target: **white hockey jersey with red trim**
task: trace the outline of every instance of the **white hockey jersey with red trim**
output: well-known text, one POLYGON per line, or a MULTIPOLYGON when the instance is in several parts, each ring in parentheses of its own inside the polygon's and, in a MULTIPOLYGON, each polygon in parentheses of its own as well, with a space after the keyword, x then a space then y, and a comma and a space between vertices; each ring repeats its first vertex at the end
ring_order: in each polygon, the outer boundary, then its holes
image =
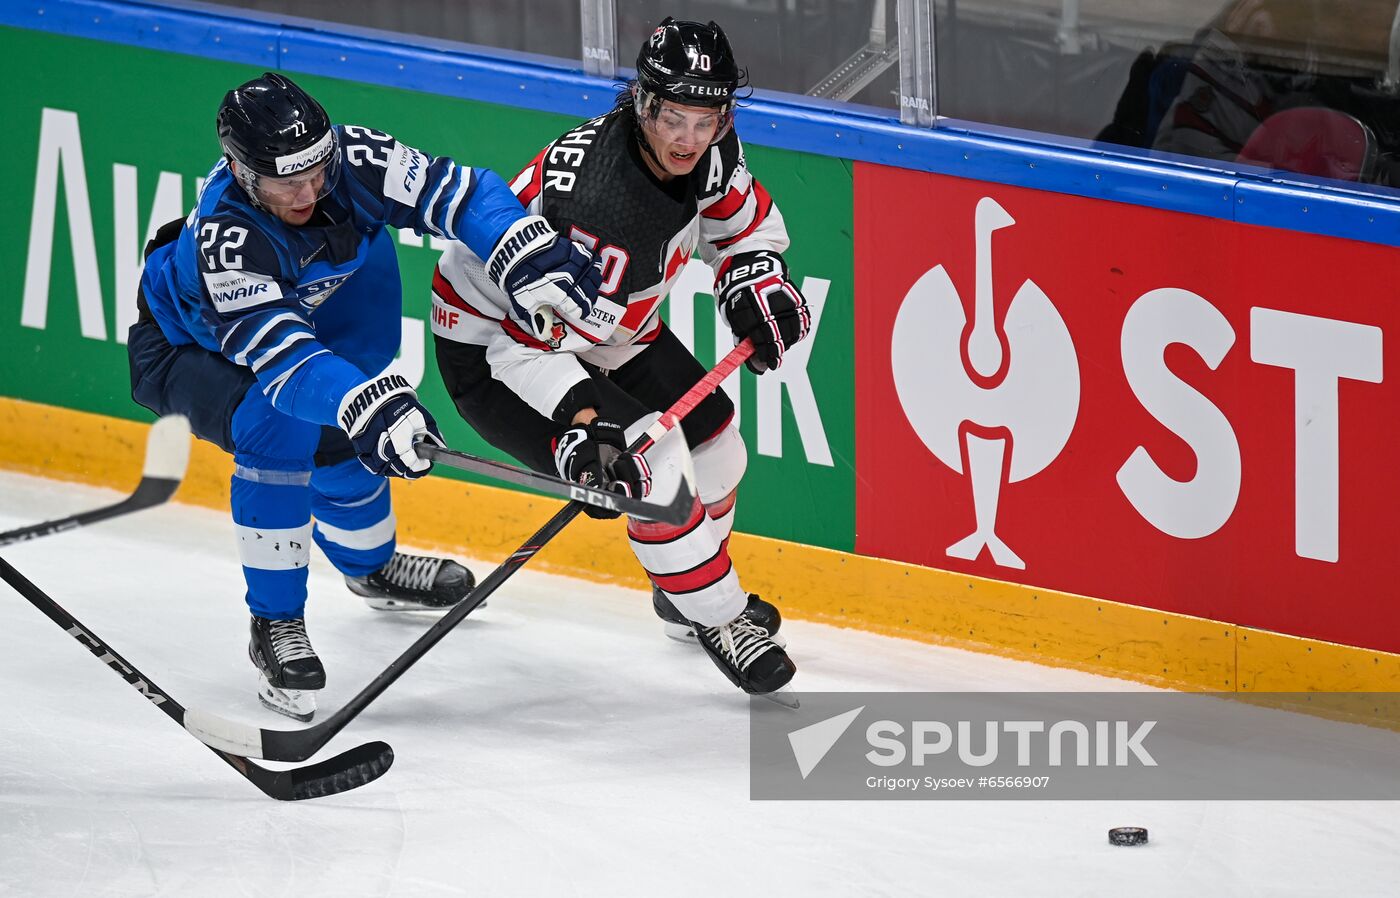
POLYGON ((657 336, 659 306, 695 252, 718 273, 732 254, 755 250, 785 251, 789 242, 782 216, 765 189, 747 170, 741 143, 732 130, 703 153, 691 175, 662 183, 647 168, 630 109, 621 108, 579 125, 545 147, 520 173, 510 186, 530 212, 542 215, 559 231, 589 248, 602 262, 603 282, 596 308, 585 322, 570 322, 561 315, 548 343, 535 338, 526 325, 512 317, 508 300, 486 275, 482 261, 464 246, 453 244, 443 255, 434 276, 432 330, 440 337, 486 347, 493 374, 543 415, 552 417, 571 388, 587 377, 579 358, 606 371, 620 367, 657 336))

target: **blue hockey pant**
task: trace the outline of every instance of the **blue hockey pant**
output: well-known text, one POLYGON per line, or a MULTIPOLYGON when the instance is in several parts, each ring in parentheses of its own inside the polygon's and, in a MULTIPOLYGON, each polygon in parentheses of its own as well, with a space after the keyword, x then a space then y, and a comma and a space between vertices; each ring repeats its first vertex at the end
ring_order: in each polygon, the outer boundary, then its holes
POLYGON ((338 430, 293 418, 274 409, 248 370, 196 345, 172 347, 154 322, 141 322, 132 327, 127 346, 133 362, 134 397, 157 414, 181 413, 189 417, 195 434, 233 453, 235 467, 230 486, 231 509, 247 587, 246 600, 254 615, 275 619, 302 617, 307 595, 307 566, 313 538, 340 572, 354 576, 375 572, 388 562, 395 549, 395 525, 387 479, 370 473, 358 462, 345 435, 338 430))
MULTIPOLYGON (((395 551, 395 525, 387 479, 369 473, 357 460, 347 437, 340 430, 297 419, 274 409, 249 370, 195 344, 172 346, 147 310, 128 333, 133 398, 157 414, 181 413, 189 417, 194 433, 233 454, 235 467, 231 482, 231 508, 251 612, 269 619, 301 618, 307 599, 307 566, 313 538, 338 571, 354 577, 382 569, 395 551)), ((392 358, 399 336, 398 274, 390 239, 380 234, 373 243, 370 261, 331 301, 364 310, 356 322, 342 321, 346 314, 327 307, 317 317, 318 336, 332 349, 369 375, 378 373, 392 358)))

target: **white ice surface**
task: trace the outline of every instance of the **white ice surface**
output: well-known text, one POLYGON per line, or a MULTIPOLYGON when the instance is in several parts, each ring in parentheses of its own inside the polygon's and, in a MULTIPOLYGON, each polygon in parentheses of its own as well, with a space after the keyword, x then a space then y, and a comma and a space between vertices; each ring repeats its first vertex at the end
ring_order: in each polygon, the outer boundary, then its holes
MULTIPOLYGON (((0 603, 0 896, 287 896, 614 895, 785 896, 851 895, 1048 896, 1355 896, 1400 894, 1400 807, 1387 802, 751 802, 748 798, 746 701, 699 651, 663 639, 647 595, 533 572, 524 568, 330 745, 329 754, 375 738, 393 744, 398 759, 384 779, 346 795, 298 803, 275 803, 246 783, 1 582, 0 603), (1114 848, 1104 834, 1113 825, 1147 825, 1153 842, 1145 848, 1114 848)), ((224 513, 171 506, 1 550, 4 557, 183 704, 266 726, 295 726, 258 706, 245 650, 246 612, 230 524, 224 513)), ((1129 683, 792 620, 785 624, 801 690, 1093 690, 1142 688, 1129 683)), ((373 612, 347 591, 324 557, 312 561, 309 631, 330 672, 322 711, 336 708, 418 636, 431 617, 373 612)), ((0 531, 105 504, 118 493, 0 473, 0 531)))

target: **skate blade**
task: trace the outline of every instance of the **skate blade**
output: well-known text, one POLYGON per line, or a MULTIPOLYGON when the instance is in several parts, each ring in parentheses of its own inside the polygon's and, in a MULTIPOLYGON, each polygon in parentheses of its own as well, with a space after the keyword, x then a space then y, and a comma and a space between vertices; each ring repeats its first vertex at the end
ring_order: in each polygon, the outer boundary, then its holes
POLYGON ((315 690, 285 690, 271 685, 266 678, 259 676, 258 700, 268 709, 304 723, 312 720, 316 710, 315 690))
POLYGON ((675 623, 668 621, 663 621, 663 630, 666 636, 676 641, 691 644, 696 644, 696 637, 694 629, 688 625, 675 623))
MULTIPOLYGON (((379 611, 397 612, 410 611, 444 612, 450 610, 456 603, 444 605, 440 604, 436 605, 395 598, 364 596, 364 601, 372 609, 379 611)), ((472 611, 478 610, 487 606, 487 602, 484 601, 472 611)))
MULTIPOLYGON (((663 628, 665 635, 671 639, 682 643, 694 645, 698 644, 694 629, 687 625, 663 621, 663 628)), ((786 649, 788 644, 785 636, 781 632, 769 635, 770 640, 780 647, 786 649)))
POLYGON ((779 689, 769 693, 760 694, 759 697, 791 710, 797 710, 801 707, 798 695, 788 684, 779 689))

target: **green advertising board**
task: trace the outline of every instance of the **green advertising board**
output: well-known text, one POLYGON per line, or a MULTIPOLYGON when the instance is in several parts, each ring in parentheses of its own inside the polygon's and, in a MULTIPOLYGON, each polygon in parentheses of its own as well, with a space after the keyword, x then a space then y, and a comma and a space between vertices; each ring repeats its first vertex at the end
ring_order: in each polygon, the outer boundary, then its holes
MULTIPOLYGON (((5 106, 10 136, 2 153, 13 188, 0 193, 0 220, 11 222, 11 238, 0 244, 0 395, 122 418, 148 420, 151 416, 130 400, 124 334, 133 320, 143 244, 159 225, 187 214, 203 176, 218 158, 213 115, 225 91, 262 71, 244 65, 0 26, 0 82, 10 86, 5 106), (82 66, 54 65, 64 59, 82 59, 82 66)), ((760 379, 744 371, 736 398, 750 459, 739 505, 739 530, 846 551, 854 549, 854 386, 852 184, 849 162, 828 157, 748 145, 748 162, 782 210, 793 243, 787 259, 819 317, 808 352, 793 354, 785 367, 760 379)), ((375 127, 427 152, 511 175, 575 121, 559 115, 342 80, 296 75, 338 121, 375 127)), ((398 249, 403 282, 405 330, 400 365, 420 382, 420 397, 436 414, 449 443, 466 451, 500 457, 456 417, 438 376, 428 328, 429 286, 438 251, 430 241, 402 232, 398 249)), ((703 264, 694 260, 663 314, 707 365, 732 345, 719 328, 703 264)))

